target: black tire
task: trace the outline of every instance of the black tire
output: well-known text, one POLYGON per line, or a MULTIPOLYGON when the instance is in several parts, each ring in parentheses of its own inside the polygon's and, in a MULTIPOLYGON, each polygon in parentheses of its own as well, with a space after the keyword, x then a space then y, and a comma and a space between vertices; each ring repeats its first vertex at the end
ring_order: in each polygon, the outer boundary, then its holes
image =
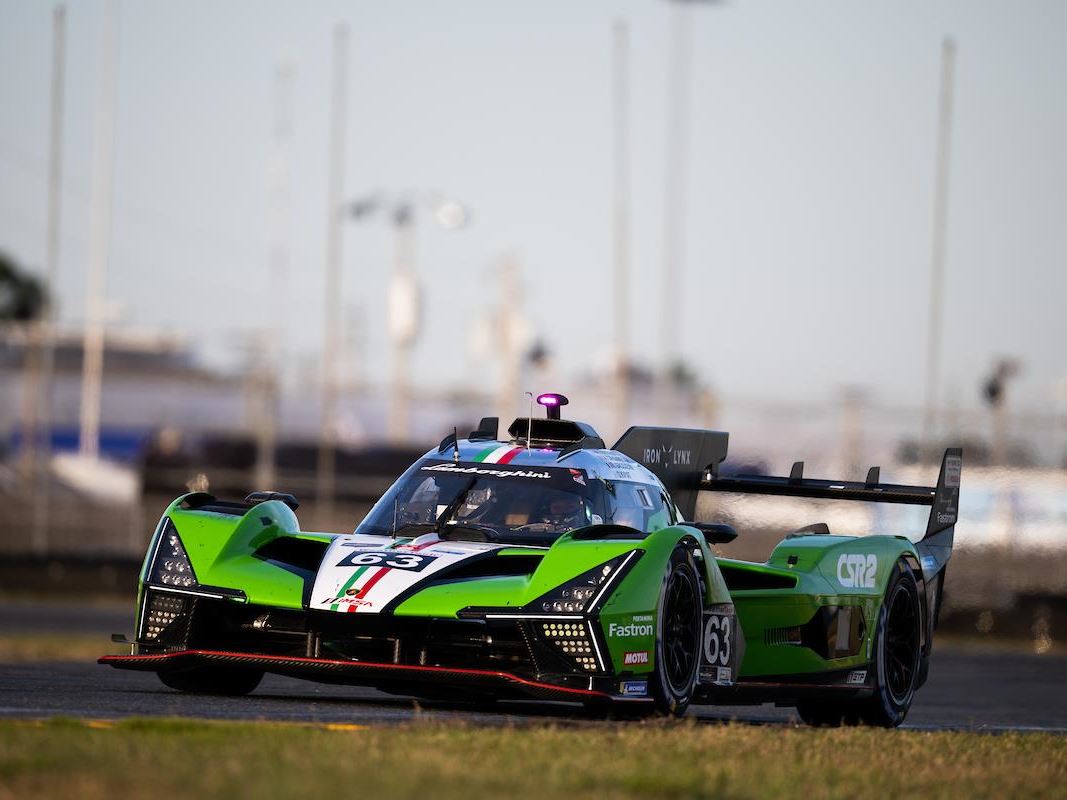
POLYGON ((170 688, 187 693, 222 696, 242 696, 248 694, 257 688, 264 675, 262 671, 205 666, 184 670, 159 672, 158 675, 162 683, 170 688))
POLYGON ((692 698, 698 678, 702 630, 703 604, 701 585, 690 547, 680 544, 673 551, 664 576, 659 605, 654 672, 650 683, 656 713, 679 717, 684 714, 692 698))
POLYGON ((875 691, 873 697, 856 703, 856 709, 862 722, 870 726, 897 727, 903 722, 910 708, 919 680, 921 668, 921 637, 922 613, 917 581, 909 565, 903 561, 898 561, 894 568, 879 615, 874 646, 875 691))
POLYGON ((874 668, 875 687, 873 696, 861 700, 839 701, 808 700, 797 703, 796 710, 802 721, 814 727, 833 727, 862 724, 889 728, 899 726, 905 719, 921 677, 922 663, 920 648, 921 609, 917 582, 911 568, 903 561, 898 561, 891 576, 879 614, 874 641, 874 668))

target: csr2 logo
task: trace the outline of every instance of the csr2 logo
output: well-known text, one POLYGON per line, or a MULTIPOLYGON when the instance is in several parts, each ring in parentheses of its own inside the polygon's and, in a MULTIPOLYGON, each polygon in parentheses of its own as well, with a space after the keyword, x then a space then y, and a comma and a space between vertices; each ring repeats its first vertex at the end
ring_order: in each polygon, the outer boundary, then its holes
POLYGON ((878 562, 877 556, 873 554, 841 554, 837 563, 837 579, 842 586, 848 588, 874 588, 878 562))

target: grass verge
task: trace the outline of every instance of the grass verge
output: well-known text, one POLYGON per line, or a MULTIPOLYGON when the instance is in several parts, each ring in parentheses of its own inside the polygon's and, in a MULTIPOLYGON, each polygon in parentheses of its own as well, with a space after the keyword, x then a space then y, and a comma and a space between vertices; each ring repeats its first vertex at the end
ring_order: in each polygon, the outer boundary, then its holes
POLYGON ((337 731, 315 726, 138 719, 100 725, 60 720, 37 723, 0 721, 0 799, 66 796, 83 798, 194 797, 200 798, 337 796, 465 798, 503 795, 510 798, 583 797, 797 797, 806 798, 912 796, 935 797, 1040 797, 1061 793, 1067 779, 1067 737, 1039 734, 990 735, 853 729, 823 730, 655 722, 583 727, 484 728, 431 723, 337 731))

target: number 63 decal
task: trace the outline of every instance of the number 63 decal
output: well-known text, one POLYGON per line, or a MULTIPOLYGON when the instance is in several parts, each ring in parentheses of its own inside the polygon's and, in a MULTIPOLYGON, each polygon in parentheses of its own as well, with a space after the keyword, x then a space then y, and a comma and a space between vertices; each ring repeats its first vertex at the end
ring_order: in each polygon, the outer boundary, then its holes
POLYGON ((730 662, 733 648, 732 629, 731 625, 732 617, 725 615, 711 614, 706 617, 704 636, 704 658, 706 664, 727 666, 730 662))
POLYGON ((392 552, 379 552, 355 551, 347 555, 336 564, 337 567, 351 567, 374 566, 412 571, 421 571, 433 560, 434 556, 392 552))

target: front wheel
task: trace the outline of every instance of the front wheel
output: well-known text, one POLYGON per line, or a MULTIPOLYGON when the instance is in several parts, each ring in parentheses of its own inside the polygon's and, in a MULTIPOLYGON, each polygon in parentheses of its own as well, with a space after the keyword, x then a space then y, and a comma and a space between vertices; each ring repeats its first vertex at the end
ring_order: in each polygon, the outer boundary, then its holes
POLYGON ((213 667, 197 667, 192 669, 158 672, 159 678, 164 685, 182 692, 197 694, 228 696, 240 696, 248 694, 258 687, 264 675, 262 671, 213 667))
POLYGON ((662 715, 683 716, 692 698, 698 678, 702 625, 703 599, 697 569, 690 548, 678 544, 672 553, 664 579, 660 598, 652 693, 656 711, 662 715))

